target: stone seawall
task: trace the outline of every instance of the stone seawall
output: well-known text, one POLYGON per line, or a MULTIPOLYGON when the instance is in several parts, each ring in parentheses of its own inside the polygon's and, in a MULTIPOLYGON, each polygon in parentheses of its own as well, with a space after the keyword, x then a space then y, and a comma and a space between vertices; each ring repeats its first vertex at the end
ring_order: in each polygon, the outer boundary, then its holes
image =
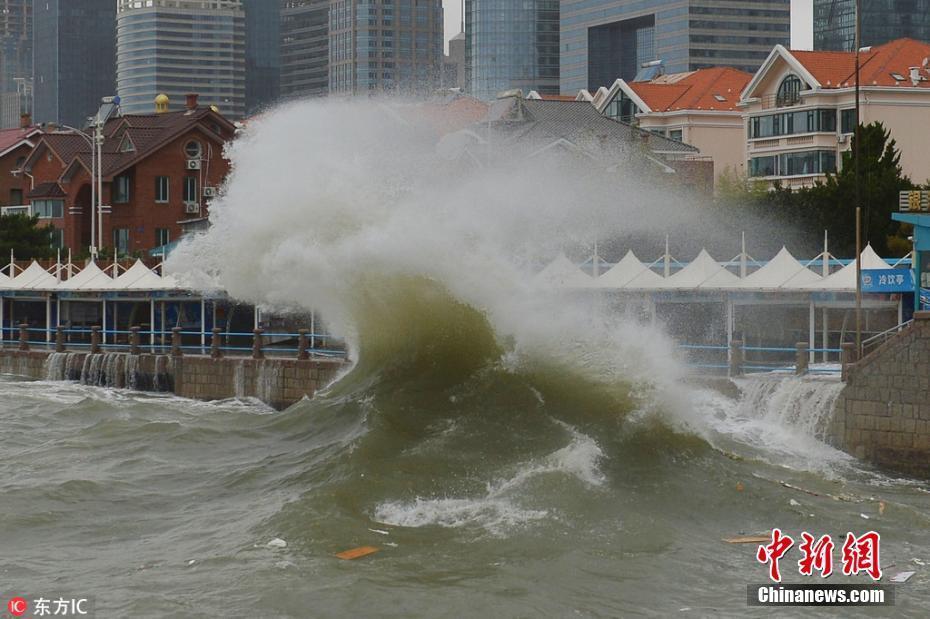
POLYGON ((0 373, 44 380, 74 380, 85 384, 145 391, 170 392, 183 397, 205 400, 212 400, 236 397, 255 397, 275 408, 285 408, 305 397, 309 397, 333 380, 347 365, 340 359, 312 359, 306 360, 271 358, 261 359, 226 357, 216 359, 204 356, 171 357, 167 355, 112 353, 95 354, 72 352, 61 353, 3 350, 0 354, 0 373))
POLYGON ((848 369, 846 385, 837 400, 830 433, 837 447, 858 458, 892 471, 930 479, 930 312, 917 312, 913 323, 848 369))

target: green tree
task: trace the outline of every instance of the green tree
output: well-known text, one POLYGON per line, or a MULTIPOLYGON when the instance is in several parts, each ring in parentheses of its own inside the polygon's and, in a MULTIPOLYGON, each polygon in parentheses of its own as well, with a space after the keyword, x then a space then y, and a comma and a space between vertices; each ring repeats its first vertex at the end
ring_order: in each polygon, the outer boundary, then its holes
POLYGON ((53 227, 49 225, 38 227, 38 218, 22 214, 14 214, 12 215, 0 215, 0 261, 8 257, 12 249, 17 260, 24 260, 49 258, 54 255, 53 242, 53 227))

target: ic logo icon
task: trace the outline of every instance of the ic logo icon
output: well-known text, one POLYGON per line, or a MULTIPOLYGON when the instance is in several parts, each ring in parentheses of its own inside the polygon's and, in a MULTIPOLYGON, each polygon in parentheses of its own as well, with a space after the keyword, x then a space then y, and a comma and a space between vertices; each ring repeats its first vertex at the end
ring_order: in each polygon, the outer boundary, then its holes
POLYGON ((19 617, 26 613, 28 609, 28 601, 21 597, 14 597, 9 601, 7 606, 9 613, 15 617, 19 617))

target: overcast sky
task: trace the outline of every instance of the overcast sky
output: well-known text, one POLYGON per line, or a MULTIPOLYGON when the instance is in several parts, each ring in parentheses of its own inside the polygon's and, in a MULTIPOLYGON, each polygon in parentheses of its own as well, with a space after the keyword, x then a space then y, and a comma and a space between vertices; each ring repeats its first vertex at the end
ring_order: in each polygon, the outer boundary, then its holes
MULTIPOLYGON (((812 0, 791 0, 791 47, 795 49, 812 49, 812 0)), ((443 0, 445 24, 445 40, 447 41, 461 31, 461 0, 443 0)))

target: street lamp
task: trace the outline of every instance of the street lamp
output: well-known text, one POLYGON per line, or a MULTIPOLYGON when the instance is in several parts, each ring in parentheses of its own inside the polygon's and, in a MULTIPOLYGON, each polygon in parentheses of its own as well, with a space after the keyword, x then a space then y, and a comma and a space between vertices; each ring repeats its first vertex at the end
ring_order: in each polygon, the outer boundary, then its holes
POLYGON ((89 248, 92 259, 96 259, 97 256, 95 215, 97 211, 97 185, 96 180, 97 168, 103 166, 98 166, 95 147, 94 138, 82 130, 66 125, 59 125, 59 128, 67 130, 61 133, 68 133, 79 136, 85 140, 90 147, 91 153, 91 207, 91 239, 89 248))

